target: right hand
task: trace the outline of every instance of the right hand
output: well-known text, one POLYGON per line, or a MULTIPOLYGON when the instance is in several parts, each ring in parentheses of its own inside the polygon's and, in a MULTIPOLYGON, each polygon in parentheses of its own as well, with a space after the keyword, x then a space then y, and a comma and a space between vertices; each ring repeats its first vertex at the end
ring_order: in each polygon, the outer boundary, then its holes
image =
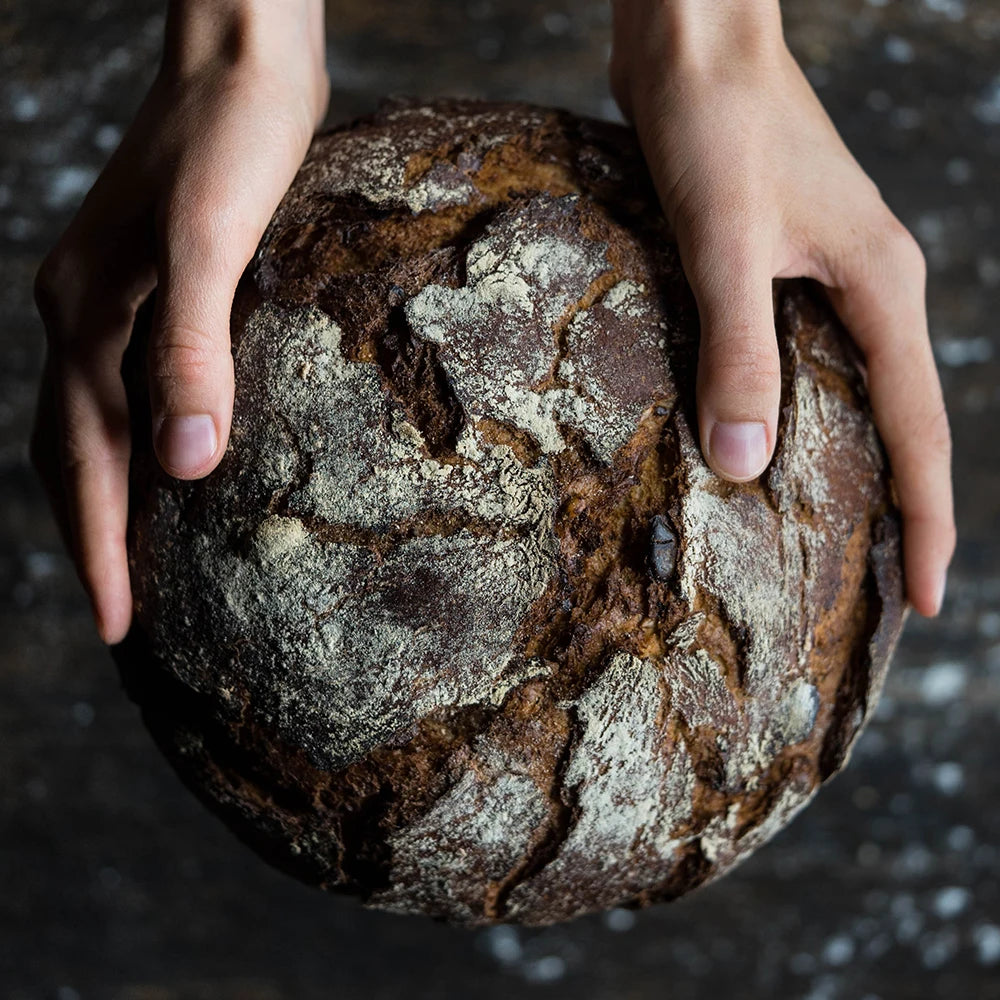
POLYGON ((39 268, 34 291, 47 334, 47 349, 30 444, 31 459, 48 494, 60 531, 89 597, 100 637, 112 645, 127 633, 133 612, 126 549, 130 439, 127 400, 119 369, 138 308, 155 287, 158 291, 148 364, 155 450, 164 470, 181 480, 204 477, 218 464, 227 446, 235 389, 228 327, 235 287, 275 209, 295 175, 327 107, 329 85, 325 67, 323 5, 317 0, 181 0, 170 5, 163 64, 132 125, 67 229, 39 268))

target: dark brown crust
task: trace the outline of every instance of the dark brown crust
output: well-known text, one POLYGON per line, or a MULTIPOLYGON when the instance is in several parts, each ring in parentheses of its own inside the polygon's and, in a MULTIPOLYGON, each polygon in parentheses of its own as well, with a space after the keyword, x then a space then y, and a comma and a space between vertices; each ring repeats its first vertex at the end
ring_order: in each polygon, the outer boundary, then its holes
MULTIPOLYGON (((523 218, 538 230, 606 246, 606 265, 551 327, 553 362, 536 390, 567 387, 559 362, 574 357, 567 335, 574 316, 601 318, 588 349, 622 359, 606 370, 604 390, 624 407, 647 407, 642 422, 609 463, 601 460, 579 427, 560 425, 566 447, 544 455, 536 438, 509 421, 485 416, 475 425, 485 441, 508 446, 526 468, 548 463, 555 482, 553 531, 558 542, 558 569, 517 628, 511 671, 542 662, 547 674, 514 681, 500 701, 441 707, 381 734, 379 745, 342 767, 326 767, 306 724, 277 731, 257 689, 251 690, 249 658, 265 655, 248 640, 235 640, 193 684, 154 639, 160 616, 156 587, 143 574, 151 552, 172 544, 171 524, 201 524, 211 500, 203 486, 169 482, 152 459, 141 369, 148 315, 142 316, 124 365, 135 427, 129 543, 139 611, 126 641, 112 650, 128 690, 158 744, 193 791, 262 856, 293 876, 379 904, 472 925, 508 920, 541 925, 613 904, 637 906, 672 899, 723 873, 774 831, 790 791, 803 801, 842 766, 881 686, 903 617, 899 529, 880 446, 853 471, 838 457, 824 456, 825 483, 852 527, 830 540, 825 564, 803 565, 802 620, 815 621, 805 675, 818 693, 806 736, 768 748, 769 760, 748 780, 738 779, 724 737, 742 727, 754 696, 750 629, 728 606, 726 592, 680 585, 695 550, 684 536, 684 500, 690 487, 697 315, 634 136, 624 127, 521 104, 456 100, 430 102, 425 118, 391 117, 423 103, 398 100, 316 139, 300 178, 273 219, 233 304, 233 345, 239 350, 248 319, 267 300, 287 309, 316 305, 344 329, 341 351, 351 363, 376 366, 384 392, 421 433, 425 456, 443 464, 467 464, 457 445, 470 420, 448 375, 449 353, 411 328, 403 305, 430 283, 459 290, 467 284, 465 251, 482 236, 523 218), (579 852, 574 840, 588 778, 569 778, 586 751, 587 723, 578 707, 622 654, 661 665, 660 747, 688 754, 693 784, 690 815, 669 831, 680 846, 664 858, 637 838, 616 874, 579 852), (546 805, 526 844, 467 862, 443 889, 425 883, 413 862, 393 855, 392 838, 421 824, 458 784, 482 768, 484 748, 505 759, 508 772, 529 776, 546 805), (344 137, 390 137, 402 152, 408 187, 433 176, 440 192, 472 183, 477 194, 416 213, 399 197, 376 202, 356 191, 327 195, 315 179, 344 137), (679 628, 700 621, 694 643, 718 668, 730 702, 707 723, 695 723, 680 676, 679 628), (627 279, 647 289, 642 305, 662 320, 666 363, 641 345, 631 323, 602 304, 609 290, 627 279), (736 806, 732 848, 707 847, 709 834, 736 806), (455 123, 470 115, 485 115, 471 134, 455 123)), ((814 524, 819 516, 795 491, 795 456, 784 444, 794 430, 796 380, 819 387, 857 414, 868 414, 864 386, 821 290, 805 280, 775 282, 775 310, 783 368, 783 407, 774 464, 758 484, 712 486, 731 510, 814 524)), ((296 505, 312 473, 313 454, 290 424, 282 432, 294 445, 296 468, 280 489, 265 489, 248 470, 219 468, 244 483, 228 529, 233 552, 249 552, 251 534, 265 516, 291 516, 317 541, 365 547, 381 560, 401 540, 462 532, 496 539, 512 529, 464 512, 430 509, 375 530, 323 519, 296 505)), ((397 580, 384 597, 409 608, 432 607, 438 591, 397 580)), ((211 608, 191 607, 189 629, 202 643, 214 636, 211 608)), ((859 419, 845 430, 861 453, 869 424, 859 419)), ((442 836, 438 850, 479 850, 442 836)))

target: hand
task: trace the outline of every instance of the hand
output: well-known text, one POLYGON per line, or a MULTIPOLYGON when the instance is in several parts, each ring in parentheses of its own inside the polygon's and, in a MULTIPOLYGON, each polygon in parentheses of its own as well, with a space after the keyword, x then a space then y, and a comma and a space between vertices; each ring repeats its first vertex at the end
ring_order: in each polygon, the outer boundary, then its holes
POLYGON ((772 303, 772 278, 814 277, 825 286, 829 300, 865 356, 872 408, 896 481, 904 522, 904 567, 908 601, 924 616, 938 613, 955 541, 950 471, 951 449, 948 423, 928 335, 925 303, 926 266, 917 242, 884 203, 876 186, 852 157, 784 43, 777 0, 707 4, 699 0, 614 0, 614 36, 608 75, 612 93, 624 116, 634 124, 665 212, 677 238, 682 264, 696 299, 701 325, 697 386, 699 434, 703 456, 717 474, 733 481, 752 480, 764 470, 773 453, 780 395, 779 363, 772 303))
POLYGON ((31 459, 46 489, 61 533, 90 598, 100 637, 107 643, 119 642, 129 629, 132 607, 125 542, 128 503, 129 419, 120 366, 138 306, 157 287, 155 316, 148 357, 155 451, 167 473, 188 480, 207 475, 222 458, 230 434, 234 389, 228 324, 235 287, 273 212, 301 164, 315 128, 325 114, 329 86, 324 63, 323 4, 317 0, 190 0, 170 5, 163 65, 135 120, 62 237, 42 264, 35 282, 36 300, 46 328, 47 350, 30 445, 31 459))

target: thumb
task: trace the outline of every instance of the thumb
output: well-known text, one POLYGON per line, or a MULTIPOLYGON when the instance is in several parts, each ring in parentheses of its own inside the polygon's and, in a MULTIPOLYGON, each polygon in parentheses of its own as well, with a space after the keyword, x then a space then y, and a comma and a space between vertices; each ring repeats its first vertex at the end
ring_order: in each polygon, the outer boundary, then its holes
POLYGON ((233 410, 234 378, 229 329, 232 304, 238 278, 255 250, 256 240, 250 231, 238 234, 224 224, 225 210, 215 213, 199 209, 166 226, 160 249, 156 313, 149 347, 148 368, 155 452, 166 471, 177 478, 190 479, 206 476, 220 461, 228 440, 233 410))
POLYGON ((700 341, 697 378, 697 409, 701 448, 707 462, 720 477, 739 482, 755 479, 768 465, 774 448, 781 386, 780 365, 776 339, 769 257, 749 235, 735 243, 716 239, 696 246, 679 238, 681 260, 697 303, 700 322, 700 341))

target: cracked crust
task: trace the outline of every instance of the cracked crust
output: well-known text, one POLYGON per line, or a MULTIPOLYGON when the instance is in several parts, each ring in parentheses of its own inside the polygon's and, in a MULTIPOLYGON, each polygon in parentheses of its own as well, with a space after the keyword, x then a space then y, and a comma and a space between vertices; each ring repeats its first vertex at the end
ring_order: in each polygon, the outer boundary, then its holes
POLYGON ((124 366, 133 420, 129 546, 136 619, 115 660, 153 735, 189 786, 259 853, 294 876, 378 907, 477 925, 507 920, 541 925, 603 908, 672 899, 726 872, 780 829, 844 763, 875 703, 903 618, 899 525, 885 460, 847 339, 816 285, 799 279, 774 282, 775 317, 784 374, 776 458, 756 484, 718 482, 701 460, 693 427, 697 312, 632 131, 530 104, 460 100, 387 100, 375 113, 318 137, 239 286, 231 321, 237 393, 230 444, 218 470, 200 482, 171 481, 153 458, 142 368, 151 308, 143 309, 124 366))

